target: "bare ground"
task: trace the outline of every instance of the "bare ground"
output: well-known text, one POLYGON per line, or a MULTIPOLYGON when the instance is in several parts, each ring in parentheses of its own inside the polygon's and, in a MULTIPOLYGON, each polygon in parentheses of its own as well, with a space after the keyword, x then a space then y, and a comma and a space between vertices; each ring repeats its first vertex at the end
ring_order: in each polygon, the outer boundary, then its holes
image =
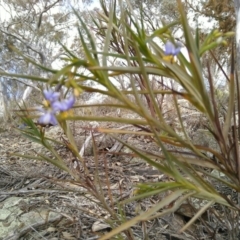
MULTIPOLYGON (((30 222, 18 222, 2 239, 72 239, 91 240, 99 238, 114 227, 114 220, 98 200, 93 197, 77 182, 67 173, 60 170, 49 163, 32 159, 27 159, 11 155, 15 153, 37 156, 41 154, 51 157, 51 155, 39 145, 22 137, 20 133, 13 129, 3 130, 0 134, 0 208, 4 209, 6 201, 14 197, 19 199, 17 206, 21 211, 16 211, 15 220, 27 214, 45 211, 49 213, 30 222), (55 213, 54 217, 50 217, 49 212, 55 213)), ((116 214, 121 214, 118 209, 118 203, 133 196, 136 183, 149 181, 153 182, 166 180, 166 176, 139 159, 126 149, 119 145, 117 151, 111 152, 110 150, 117 146, 114 140, 102 135, 96 135, 95 139, 97 148, 94 158, 94 147, 89 143, 85 151, 84 161, 90 173, 86 178, 83 172, 83 166, 77 165, 76 160, 67 148, 56 144, 55 149, 65 161, 69 168, 75 169, 77 174, 94 186, 97 191, 101 191, 106 202, 116 214)), ((134 239, 149 239, 153 240, 170 239, 214 239, 200 229, 202 224, 195 225, 183 234, 178 234, 178 230, 189 220, 194 211, 187 204, 184 214, 173 214, 151 221, 141 222, 132 228, 134 239), (190 211, 189 218, 185 212, 190 211)), ((124 206, 122 217, 127 220, 148 209, 154 204, 160 201, 165 195, 158 195, 141 201, 130 202, 124 206)), ((140 148, 150 151, 159 151, 158 147, 153 144, 148 138, 124 135, 124 140, 140 148)), ((89 135, 89 126, 78 123, 72 127, 77 145, 80 150, 89 135)), ((54 127, 45 131, 60 141, 66 138, 58 127, 54 127)), ((11 217, 0 219, 0 227, 9 226, 11 217)), ((117 127, 110 124, 105 124, 100 127, 117 127)), ((219 235, 217 239, 224 239, 219 235)))

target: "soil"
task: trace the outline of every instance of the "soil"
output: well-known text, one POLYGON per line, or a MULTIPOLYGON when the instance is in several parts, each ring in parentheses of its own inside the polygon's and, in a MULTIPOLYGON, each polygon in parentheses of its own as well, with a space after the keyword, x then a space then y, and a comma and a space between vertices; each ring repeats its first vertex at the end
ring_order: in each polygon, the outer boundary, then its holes
MULTIPOLYGON (((65 144, 53 143, 54 148, 74 174, 79 177, 77 181, 68 173, 59 169, 48 162, 34 159, 40 156, 46 156, 50 159, 54 158, 44 147, 24 137, 17 129, 11 128, 7 130, 2 128, 0 135, 0 179, 0 209, 5 212, 9 210, 9 215, 0 218, 0 226, 3 234, 0 239, 72 239, 91 240, 96 239, 108 232, 116 225, 113 218, 104 207, 101 200, 96 197, 96 192, 102 195, 106 203, 115 214, 122 215, 126 220, 131 219, 160 201, 166 195, 159 195, 139 201, 132 201, 125 204, 123 210, 119 212, 119 203, 134 196, 136 185, 141 182, 157 182, 167 180, 166 176, 143 161, 122 145, 117 143, 115 139, 95 131, 89 131, 93 125, 78 123, 71 126, 79 152, 85 142, 86 146, 83 156, 84 162, 79 162, 65 144), (93 138, 87 144, 87 139, 92 133, 93 138), (88 168, 88 175, 83 171, 88 168), (9 201, 14 201, 10 208, 9 201), (92 195, 89 190, 92 189, 92 195)), ((170 239, 213 239, 201 230, 202 224, 195 225, 183 234, 179 234, 178 230, 182 228, 192 216, 194 210, 186 203, 184 214, 179 213, 171 214, 149 221, 142 221, 132 227, 133 239, 149 239, 153 240, 170 239)), ((161 150, 147 138, 140 136, 122 135, 121 139, 141 149, 153 152, 157 152, 161 150)), ((67 139, 59 127, 44 128, 46 135, 55 139, 62 143, 67 143, 67 139)), ((102 124, 101 128, 120 128, 112 124, 102 124)), ((123 234, 114 239, 128 239, 123 234)), ((130 126, 125 126, 129 131, 134 129, 130 126)), ((217 239, 224 239, 219 235, 217 239)))

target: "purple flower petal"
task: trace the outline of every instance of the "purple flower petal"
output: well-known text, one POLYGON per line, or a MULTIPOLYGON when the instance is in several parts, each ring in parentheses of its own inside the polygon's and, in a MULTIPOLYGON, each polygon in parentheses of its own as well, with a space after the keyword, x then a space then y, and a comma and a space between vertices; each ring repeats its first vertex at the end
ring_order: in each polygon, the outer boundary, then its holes
POLYGON ((60 94, 59 92, 55 92, 50 89, 51 90, 44 90, 43 92, 45 99, 51 102, 51 103, 58 100, 60 95, 60 94))
POLYGON ((173 44, 173 42, 172 44, 169 40, 165 45, 165 55, 173 55, 174 50, 175 48, 173 44))
POLYGON ((172 42, 168 41, 165 45, 165 55, 171 55, 175 56, 180 52, 181 48, 181 47, 179 44, 177 48, 175 46, 172 42))
POLYGON ((58 122, 55 116, 56 115, 53 115, 50 121, 50 125, 51 124, 54 126, 58 124, 58 122))
POLYGON ((173 55, 175 55, 179 54, 180 50, 181 52, 181 47, 177 47, 176 49, 175 47, 175 51, 173 55))
POLYGON ((58 123, 56 118, 53 112, 51 111, 47 111, 39 118, 38 122, 42 124, 46 124, 46 125, 48 124, 57 125, 58 123))
POLYGON ((68 99, 64 100, 67 105, 68 105, 68 109, 72 108, 75 102, 75 97, 74 96, 70 96, 68 99))
POLYGON ((69 98, 61 101, 57 101, 52 103, 52 107, 54 111, 66 111, 72 108, 75 102, 75 98, 76 97, 72 96, 69 98))

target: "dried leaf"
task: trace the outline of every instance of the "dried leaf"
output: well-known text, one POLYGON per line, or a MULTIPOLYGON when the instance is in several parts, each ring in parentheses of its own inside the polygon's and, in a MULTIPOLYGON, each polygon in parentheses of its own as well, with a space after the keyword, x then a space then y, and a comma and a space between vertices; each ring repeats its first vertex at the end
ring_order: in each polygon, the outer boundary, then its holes
POLYGON ((100 221, 95 221, 97 222, 94 222, 92 226, 92 230, 93 232, 97 232, 105 230, 109 230, 111 229, 110 225, 100 221))
POLYGON ((69 240, 73 240, 77 238, 75 237, 71 234, 68 232, 62 232, 62 234, 64 238, 65 239, 69 240))

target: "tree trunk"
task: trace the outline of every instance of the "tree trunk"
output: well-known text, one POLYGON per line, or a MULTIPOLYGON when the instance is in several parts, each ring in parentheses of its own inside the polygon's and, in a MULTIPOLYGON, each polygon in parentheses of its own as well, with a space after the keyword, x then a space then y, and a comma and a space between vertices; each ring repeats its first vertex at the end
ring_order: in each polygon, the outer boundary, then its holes
POLYGON ((9 117, 9 112, 7 108, 7 106, 6 99, 4 95, 3 88, 1 81, 0 82, 0 117, 1 121, 6 122, 8 121, 9 117))
POLYGON ((28 85, 23 94, 23 96, 22 98, 19 102, 19 106, 22 107, 24 106, 24 101, 25 103, 27 99, 31 92, 32 92, 33 88, 29 86, 28 85))
MULTIPOLYGON (((237 66, 236 64, 236 69, 238 69, 238 74, 239 72, 240 66, 240 0, 234 0, 235 9, 236 17, 236 60, 237 66)), ((237 75, 240 76, 239 74, 237 75)))

